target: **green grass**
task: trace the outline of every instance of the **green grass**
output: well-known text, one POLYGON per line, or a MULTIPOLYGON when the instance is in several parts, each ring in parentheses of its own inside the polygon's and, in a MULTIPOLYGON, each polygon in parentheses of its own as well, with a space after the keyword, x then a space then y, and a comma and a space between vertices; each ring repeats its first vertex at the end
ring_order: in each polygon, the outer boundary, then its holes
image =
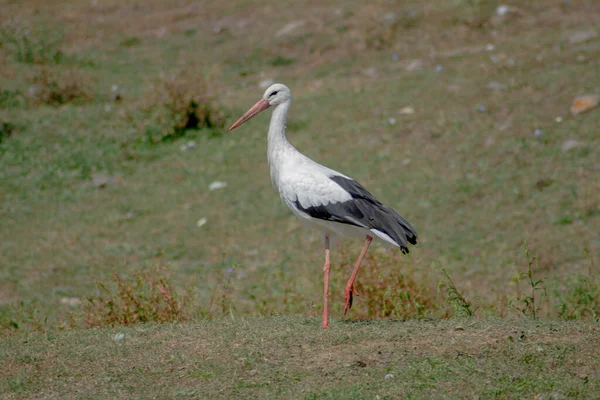
MULTIPOLYGON (((271 187, 265 158, 268 115, 260 116, 231 134, 219 128, 180 131, 184 136, 154 143, 143 140, 152 121, 141 113, 149 103, 169 107, 169 99, 152 88, 172 75, 192 99, 209 94, 217 113, 233 121, 263 94, 258 84, 268 78, 288 84, 294 96, 287 137, 305 154, 360 181, 377 197, 400 212, 418 229, 420 241, 407 258, 374 246, 358 278, 360 294, 346 320, 333 323, 354 328, 350 321, 374 318, 450 318, 469 314, 483 326, 501 330, 507 316, 540 319, 540 332, 571 328, 560 320, 575 320, 573 327, 594 328, 600 311, 600 250, 599 108, 574 117, 568 112, 575 95, 598 93, 598 38, 571 44, 571 34, 597 28, 600 11, 593 0, 562 2, 527 0, 516 14, 502 19, 495 14, 496 1, 379 1, 344 5, 311 0, 271 4, 240 0, 207 6, 187 0, 174 5, 152 0, 142 6, 114 1, 1 2, 4 15, 15 16, 0 27, 0 332, 43 343, 44 335, 78 335, 99 341, 105 330, 84 331, 87 300, 99 297, 98 284, 106 284, 108 297, 115 295, 114 269, 127 281, 158 265, 170 265, 172 290, 182 296, 194 293, 185 319, 291 315, 307 317, 305 329, 310 330, 320 312, 323 256, 321 234, 302 229, 271 187), (64 104, 47 104, 40 96, 50 85, 64 104), (208 191, 213 181, 226 181, 227 188, 208 191), (44 84, 40 70, 56 74, 44 84), (99 176, 109 178, 107 186, 94 185, 99 176), (568 140, 578 141, 574 149, 562 150, 568 140), (206 80, 207 93, 197 93, 206 80), (277 36, 291 22, 295 27, 277 36), (192 140, 196 146, 181 151, 192 140), (400 113, 409 106, 415 113, 400 113)), ((465 373, 480 380, 476 394, 485 397, 520 397, 518 389, 527 394, 555 393, 544 375, 533 381, 526 374, 498 375, 493 360, 452 359, 433 351, 425 358, 408 348, 406 369, 389 370, 402 378, 403 392, 388 390, 372 375, 353 384, 342 381, 334 374, 298 397, 413 396, 434 397, 431 386, 459 385, 465 373)), ((342 242, 332 250, 332 314, 342 314, 342 291, 360 244, 342 242)), ((4 382, 11 391, 45 391, 28 366, 20 366, 4 382)), ((270 370, 241 385, 256 396, 277 396, 270 370)), ((199 329, 226 329, 223 320, 179 327, 172 325, 143 328, 175 335, 199 329)), ((580 381, 566 374, 559 393, 582 398, 598 387, 585 386, 581 395, 563 388, 580 381)), ((498 365, 516 363, 506 340, 498 349, 498 365)), ((222 383, 221 363, 195 377, 222 383)), ((203 396, 192 384, 166 396, 203 396)), ((408 325, 436 331, 437 323, 410 321, 408 325)), ((391 321, 369 324, 386 337, 391 321)), ((265 328, 284 322, 285 318, 265 321, 265 328)))
POLYGON ((465 319, 438 321, 383 321, 357 322, 334 320, 331 330, 320 330, 317 319, 298 317, 198 321, 193 324, 140 325, 133 328, 122 327, 106 330, 73 330, 55 335, 38 335, 24 342, 12 337, 0 344, 3 367, 0 388, 13 399, 38 397, 59 398, 69 397, 82 398, 268 398, 309 399, 434 398, 550 398, 592 398, 600 389, 600 375, 593 361, 600 355, 596 338, 599 328, 576 322, 530 322, 523 320, 498 320, 476 321, 465 319))

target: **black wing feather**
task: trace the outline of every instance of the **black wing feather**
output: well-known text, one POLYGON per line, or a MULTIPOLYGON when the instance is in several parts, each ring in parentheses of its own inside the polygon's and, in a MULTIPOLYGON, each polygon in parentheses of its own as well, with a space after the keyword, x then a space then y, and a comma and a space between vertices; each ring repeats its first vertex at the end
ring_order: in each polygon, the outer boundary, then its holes
POLYGON ((416 245, 418 236, 415 229, 401 216, 392 209, 379 202, 375 197, 356 181, 340 176, 332 176, 331 179, 350 194, 352 199, 347 201, 303 208, 298 200, 294 202, 297 208, 314 218, 353 225, 369 229, 376 229, 390 236, 399 246, 403 253, 408 253, 407 242, 416 245))

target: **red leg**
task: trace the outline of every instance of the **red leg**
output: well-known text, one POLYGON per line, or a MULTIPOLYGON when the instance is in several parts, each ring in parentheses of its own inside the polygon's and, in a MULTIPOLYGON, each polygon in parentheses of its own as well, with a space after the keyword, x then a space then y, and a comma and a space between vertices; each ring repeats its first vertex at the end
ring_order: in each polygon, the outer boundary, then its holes
POLYGON ((370 244, 373 238, 367 235, 366 238, 365 243, 357 261, 354 269, 347 284, 344 293, 345 305, 344 312, 345 315, 352 305, 352 300, 353 294, 357 294, 355 289, 353 285, 357 274, 360 267, 363 259, 366 254, 370 244))
POLYGON ((323 267, 324 279, 324 296, 323 311, 323 315, 322 328, 329 328, 328 321, 328 302, 329 286, 330 264, 329 238, 326 234, 325 239, 325 263, 323 267))

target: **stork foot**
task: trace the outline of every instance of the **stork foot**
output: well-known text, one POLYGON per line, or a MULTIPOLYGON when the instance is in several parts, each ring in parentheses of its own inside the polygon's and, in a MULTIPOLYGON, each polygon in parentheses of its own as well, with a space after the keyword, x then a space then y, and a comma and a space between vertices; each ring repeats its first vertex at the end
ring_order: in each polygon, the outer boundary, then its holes
POLYGON ((344 311, 344 315, 346 315, 348 310, 352 307, 353 301, 353 294, 357 295, 358 297, 358 293, 356 290, 353 286, 347 286, 344 292, 345 306, 344 311))

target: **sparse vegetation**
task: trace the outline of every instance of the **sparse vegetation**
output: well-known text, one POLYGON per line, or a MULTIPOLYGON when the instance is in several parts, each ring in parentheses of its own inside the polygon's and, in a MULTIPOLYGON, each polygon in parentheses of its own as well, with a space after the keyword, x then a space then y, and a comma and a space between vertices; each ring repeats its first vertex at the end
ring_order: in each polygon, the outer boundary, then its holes
POLYGON ((16 129, 16 125, 11 122, 5 121, 0 120, 0 144, 6 138, 7 138, 11 136, 15 133, 16 129))
POLYGON ((440 283, 440 289, 443 289, 446 293, 447 296, 446 301, 453 306, 456 313, 460 316, 465 316, 470 317, 474 315, 474 309, 472 308, 472 304, 458 288, 448 273, 445 269, 441 268, 441 272, 442 272, 447 282, 440 283))
POLYGON ((516 307, 521 313, 534 319, 538 319, 541 308, 539 296, 546 298, 547 294, 543 279, 535 278, 534 271, 539 269, 539 262, 537 258, 529 253, 529 248, 526 240, 524 245, 526 258, 528 264, 527 271, 520 274, 516 280, 517 294, 515 301, 518 303, 516 307), (529 289, 528 293, 521 295, 520 290, 520 283, 522 279, 524 279, 529 289))
MULTIPOLYGON (((143 132, 145 140, 154 143, 168 141, 184 136, 186 131, 206 128, 218 131, 224 128, 227 114, 214 96, 214 82, 210 82, 201 74, 195 73, 189 69, 175 74, 164 75, 153 85, 151 93, 147 97, 140 109, 142 114, 138 130, 143 132)), ((135 116, 131 116, 132 121, 138 121, 135 116)))
POLYGON ((14 61, 19 63, 44 65, 49 64, 59 64, 65 60, 65 55, 60 49, 60 45, 64 35, 55 29, 36 29, 13 20, 8 22, 3 23, 0 27, 0 48, 8 48, 8 54, 12 55, 14 61))
MULTIPOLYGON (((438 317, 446 315, 446 311, 435 289, 435 282, 424 280, 417 280, 413 277, 415 272, 409 263, 404 262, 400 264, 386 253, 373 251, 365 256, 365 268, 360 271, 356 287, 359 294, 354 305, 353 313, 363 318, 386 318, 403 319, 429 317, 434 316, 438 317)), ((352 265, 342 266, 342 270, 351 270, 352 265)), ((349 278, 343 274, 341 278, 349 278)))
POLYGON ((190 293, 178 294, 173 287, 168 267, 158 263, 151 267, 136 271, 132 279, 123 278, 117 271, 113 270, 114 281, 111 286, 102 282, 96 283, 98 293, 94 296, 90 296, 84 304, 84 322, 87 327, 110 327, 122 325, 126 326, 135 324, 152 322, 156 323, 179 322, 189 320, 194 313, 193 305, 190 293))
POLYGON ((31 93, 31 98, 35 104, 62 105, 70 103, 80 103, 92 100, 94 95, 93 87, 94 81, 89 74, 74 68, 60 69, 44 67, 38 69, 32 79, 33 89, 31 93))

